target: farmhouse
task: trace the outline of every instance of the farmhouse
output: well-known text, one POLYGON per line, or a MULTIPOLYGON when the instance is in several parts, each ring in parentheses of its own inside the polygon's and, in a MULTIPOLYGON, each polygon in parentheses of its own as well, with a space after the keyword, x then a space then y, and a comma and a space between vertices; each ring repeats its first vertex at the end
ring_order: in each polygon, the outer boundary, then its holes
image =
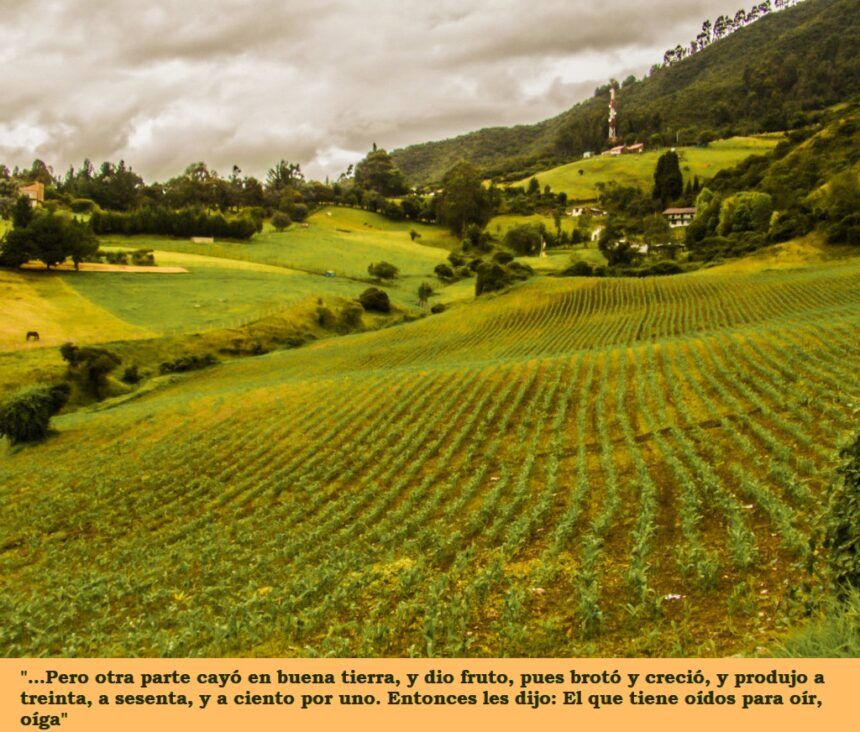
POLYGON ((44 204, 45 198, 45 187, 43 183, 39 182, 35 182, 25 186, 20 186, 19 191, 20 195, 28 197, 34 204, 44 204))
POLYGON ((632 145, 620 145, 613 147, 608 150, 603 152, 602 155, 617 156, 627 154, 643 153, 645 149, 644 143, 637 143, 632 145))
POLYGON ((673 228, 685 226, 692 222, 695 217, 696 211, 696 207, 684 207, 680 208, 668 208, 663 211, 663 216, 667 218, 669 225, 673 228))

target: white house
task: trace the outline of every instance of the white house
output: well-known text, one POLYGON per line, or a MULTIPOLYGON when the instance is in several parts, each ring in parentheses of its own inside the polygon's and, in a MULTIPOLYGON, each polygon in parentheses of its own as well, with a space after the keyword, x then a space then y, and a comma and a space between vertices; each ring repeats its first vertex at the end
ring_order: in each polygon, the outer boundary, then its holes
POLYGON ((678 208, 668 208, 662 212, 667 219, 670 227, 675 228, 689 225, 695 217, 696 211, 696 207, 682 207, 678 208))

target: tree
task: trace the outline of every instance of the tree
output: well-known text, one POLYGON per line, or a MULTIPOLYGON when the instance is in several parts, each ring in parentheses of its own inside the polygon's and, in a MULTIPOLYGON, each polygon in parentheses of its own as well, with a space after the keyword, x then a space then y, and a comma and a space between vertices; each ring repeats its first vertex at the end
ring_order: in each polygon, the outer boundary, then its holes
POLYGON ((393 280, 399 275, 399 271, 397 267, 390 263, 383 261, 377 263, 373 263, 368 266, 368 272, 370 275, 378 280, 393 280))
POLYGON ((421 237, 421 234, 414 229, 410 229, 409 234, 410 238, 413 242, 417 239, 421 237))
POLYGON ((40 259, 49 269, 70 257, 75 263, 76 270, 81 261, 98 251, 98 242, 89 225, 60 214, 41 211, 33 216, 29 224, 23 227, 16 226, 6 237, 2 249, 4 263, 8 266, 19 266, 30 259, 40 259))
POLYGON ((16 201, 12 217, 13 227, 18 228, 24 228, 29 225, 32 220, 34 214, 32 205, 30 199, 25 196, 19 196, 16 201))
POLYGON ((408 188, 405 178, 400 170, 396 167, 388 153, 383 149, 374 148, 366 157, 355 166, 354 178, 356 186, 369 190, 373 190, 383 196, 393 196, 407 192, 408 188))
POLYGON ((541 250, 542 235, 540 229, 536 226, 532 224, 525 224, 513 227, 506 232, 504 240, 506 246, 510 247, 520 256, 533 256, 539 254, 541 250))
POLYGON ((418 288, 418 296, 419 304, 422 306, 426 305, 429 298, 433 293, 433 289, 431 285, 427 282, 423 282, 418 288))
POLYGON ((476 273, 476 297, 484 293, 499 290, 511 284, 511 278, 508 272, 499 264, 495 262, 485 263, 478 266, 476 273))
POLYGON ((266 186, 270 191, 279 192, 286 188, 295 187, 305 179, 298 163, 289 163, 282 159, 272 168, 267 171, 266 186))
POLYGON ((292 220, 288 214, 277 210, 272 216, 271 222, 274 228, 279 232, 281 232, 292 224, 292 220))
POLYGON ((484 227, 492 216, 492 204, 477 169, 467 162, 459 162, 444 175, 442 182, 443 189, 438 206, 439 219, 455 234, 462 237, 467 225, 472 223, 484 227))
POLYGON ((669 202, 679 197, 683 192, 683 178, 680 168, 678 155, 673 149, 662 154, 658 160, 653 177, 654 181, 653 197, 661 201, 663 207, 667 206, 669 202))
POLYGON ((121 359, 115 354, 105 349, 94 347, 78 347, 71 343, 65 343, 60 349, 61 356, 68 364, 70 374, 78 379, 79 383, 97 399, 101 399, 105 396, 108 374, 120 365, 121 359))
POLYGON ((629 264, 633 259, 635 252, 632 247, 625 239, 619 223, 614 217, 609 216, 598 240, 598 246, 610 266, 629 264))
POLYGON ((774 209, 772 197, 768 194, 755 191, 742 191, 722 201, 719 216, 718 232, 721 236, 748 231, 765 231, 768 227, 774 209))

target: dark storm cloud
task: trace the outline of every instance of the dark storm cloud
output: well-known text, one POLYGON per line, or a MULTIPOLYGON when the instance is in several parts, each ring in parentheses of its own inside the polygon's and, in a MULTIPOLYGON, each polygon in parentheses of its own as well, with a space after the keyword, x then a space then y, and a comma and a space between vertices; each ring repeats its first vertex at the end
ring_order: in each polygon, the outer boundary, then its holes
POLYGON ((148 178, 173 176, 194 160, 204 160, 223 172, 236 163, 247 172, 259 174, 281 157, 299 162, 313 174, 336 173, 375 141, 389 149, 485 127, 536 121, 563 111, 610 78, 641 72, 660 59, 664 48, 694 37, 702 21, 731 7, 719 0, 654 0, 646 5, 633 0, 582 3, 557 0, 442 0, 438 2, 333 0, 319 2, 214 0, 207 2, 133 2, 126 0, 33 0, 27 3, 0 0, 0 162, 23 165, 38 156, 60 169, 87 156, 95 160, 124 158, 148 178))

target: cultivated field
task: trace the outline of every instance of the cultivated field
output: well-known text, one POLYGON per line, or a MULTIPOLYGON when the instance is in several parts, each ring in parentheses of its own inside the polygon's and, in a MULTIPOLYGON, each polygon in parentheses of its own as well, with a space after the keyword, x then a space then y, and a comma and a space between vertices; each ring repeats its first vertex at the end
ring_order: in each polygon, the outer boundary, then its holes
POLYGON ((0 653, 11 655, 709 655, 751 651, 776 639, 803 614, 805 589, 817 590, 809 542, 838 445, 856 424, 860 263, 856 259, 774 269, 762 258, 744 269, 711 270, 672 278, 535 280, 510 293, 393 329, 346 337, 222 365, 110 410, 72 413, 54 420, 59 432, 42 445, 10 451, 0 461, 0 615, 0 653))
MULTIPOLYGON (((600 195, 596 184, 613 182, 623 185, 637 186, 649 192, 653 186, 653 175, 657 160, 666 149, 620 156, 597 156, 567 164, 535 175, 541 188, 549 184, 555 193, 566 192, 571 199, 595 199, 600 195)), ((779 142, 781 136, 776 134, 745 137, 738 137, 712 142, 706 147, 677 147, 684 181, 692 181, 696 175, 703 182, 712 177, 720 170, 732 167, 751 155, 766 153, 779 142)), ((525 179, 513 185, 526 185, 530 179, 525 179)))

